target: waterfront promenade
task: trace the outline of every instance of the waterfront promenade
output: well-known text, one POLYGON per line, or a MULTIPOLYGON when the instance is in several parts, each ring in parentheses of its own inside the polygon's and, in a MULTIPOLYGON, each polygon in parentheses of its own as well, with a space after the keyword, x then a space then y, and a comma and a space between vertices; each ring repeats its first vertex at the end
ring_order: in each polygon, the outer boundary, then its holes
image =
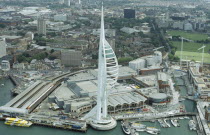
POLYGON ((158 112, 152 113, 139 113, 129 114, 115 115, 111 115, 117 120, 129 119, 133 119, 137 118, 143 121, 147 121, 146 120, 148 121, 156 119, 166 118, 168 117, 183 116, 193 116, 197 115, 197 113, 191 112, 184 112, 186 113, 181 112, 178 110, 174 110, 172 111, 168 111, 162 112, 156 113, 158 112))

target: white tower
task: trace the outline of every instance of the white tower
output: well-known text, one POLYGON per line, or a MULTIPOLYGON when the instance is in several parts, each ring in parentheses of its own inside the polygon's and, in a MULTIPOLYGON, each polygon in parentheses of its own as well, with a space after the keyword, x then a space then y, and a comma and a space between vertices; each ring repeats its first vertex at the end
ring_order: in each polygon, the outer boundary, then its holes
POLYGON ((112 48, 109 44, 105 38, 104 25, 103 7, 102 5, 101 24, 100 41, 99 45, 99 49, 98 68, 98 89, 97 98, 96 115, 92 117, 91 126, 96 129, 101 130, 109 130, 115 127, 117 123, 116 122, 113 118, 107 115, 107 99, 111 89, 112 89, 117 81, 118 75, 118 64, 116 56, 112 48))

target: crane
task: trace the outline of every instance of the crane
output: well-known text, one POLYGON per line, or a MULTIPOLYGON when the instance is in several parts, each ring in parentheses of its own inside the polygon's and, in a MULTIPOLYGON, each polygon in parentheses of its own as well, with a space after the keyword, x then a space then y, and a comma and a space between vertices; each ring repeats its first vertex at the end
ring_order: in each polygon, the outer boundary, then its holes
POLYGON ((183 49, 183 39, 185 38, 181 37, 181 46, 180 59, 180 69, 182 66, 182 61, 183 49))
POLYGON ((207 47, 203 45, 203 46, 198 49, 199 50, 203 49, 202 54, 202 69, 203 67, 204 55, 204 48, 207 47))
POLYGON ((152 50, 154 51, 157 51, 159 49, 164 48, 164 46, 159 47, 152 50))

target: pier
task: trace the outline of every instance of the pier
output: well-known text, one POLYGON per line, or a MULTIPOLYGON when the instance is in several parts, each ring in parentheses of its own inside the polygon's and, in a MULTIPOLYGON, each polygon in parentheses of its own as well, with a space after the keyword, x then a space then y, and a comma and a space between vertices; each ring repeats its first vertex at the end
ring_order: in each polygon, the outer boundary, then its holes
POLYGON ((133 119, 139 118, 139 119, 143 121, 147 121, 159 119, 174 117, 187 116, 194 116, 198 115, 197 113, 193 112, 177 113, 165 112, 161 112, 163 113, 151 113, 141 114, 135 113, 137 114, 131 114, 117 115, 113 115, 114 118, 118 120, 133 119))

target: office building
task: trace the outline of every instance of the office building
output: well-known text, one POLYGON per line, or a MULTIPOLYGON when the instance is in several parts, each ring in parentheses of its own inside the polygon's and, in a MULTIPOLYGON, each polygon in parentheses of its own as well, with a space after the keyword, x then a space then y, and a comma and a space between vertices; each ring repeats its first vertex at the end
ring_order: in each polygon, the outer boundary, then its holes
POLYGON ((6 43, 4 39, 0 39, 0 58, 4 57, 7 53, 6 52, 6 43))
POLYGON ((38 34, 41 34, 46 35, 46 21, 42 18, 38 18, 37 25, 38 34))
POLYGON ((124 9, 124 18, 129 18, 127 19, 134 18, 135 18, 135 10, 131 9, 124 9))
POLYGON ((61 51, 61 63, 66 66, 81 66, 82 55, 81 51, 71 50, 65 50, 61 51))

